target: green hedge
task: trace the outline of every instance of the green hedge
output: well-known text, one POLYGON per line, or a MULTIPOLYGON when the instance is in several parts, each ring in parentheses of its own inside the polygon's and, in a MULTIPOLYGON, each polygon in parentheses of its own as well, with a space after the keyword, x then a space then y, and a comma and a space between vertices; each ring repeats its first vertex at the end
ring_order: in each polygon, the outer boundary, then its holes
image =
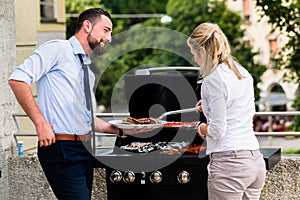
POLYGON ((282 151, 282 154, 300 154, 300 149, 295 148, 291 148, 293 149, 290 149, 282 151))

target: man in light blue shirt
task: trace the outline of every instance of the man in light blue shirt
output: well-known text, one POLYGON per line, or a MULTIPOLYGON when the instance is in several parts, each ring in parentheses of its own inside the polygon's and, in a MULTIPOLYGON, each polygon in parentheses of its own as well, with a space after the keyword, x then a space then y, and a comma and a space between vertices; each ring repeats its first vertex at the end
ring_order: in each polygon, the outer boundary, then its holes
MULTIPOLYGON (((43 44, 28 58, 19 66, 15 68, 8 81, 18 101, 35 126, 39 142, 38 149, 38 155, 41 165, 50 184, 57 198, 65 200, 72 199, 78 199, 83 200, 91 198, 91 192, 93 176, 93 158, 86 146, 90 146, 91 136, 91 130, 93 118, 91 111, 87 107, 86 97, 85 99, 83 64, 88 65, 91 63, 89 56, 96 47, 104 48, 107 43, 111 41, 112 27, 113 27, 110 15, 105 10, 98 8, 89 9, 80 14, 77 23, 76 31, 75 35, 68 40, 53 40, 43 44), (30 86, 32 82, 36 82, 38 98, 38 106, 33 98, 30 86)), ((111 124, 99 118, 94 117, 94 124, 95 130, 115 134, 123 133, 123 131, 115 127, 111 124)), ((94 73, 88 69, 89 76, 90 88, 91 93, 95 80, 94 73)))
MULTIPOLYGON (((83 54, 85 63, 90 63, 90 59, 86 56, 82 47, 74 35, 68 40, 54 40, 47 42, 42 45, 34 52, 32 56, 26 59, 24 63, 15 69, 10 78, 13 80, 23 81, 29 85, 33 82, 36 82, 38 97, 38 105, 46 121, 52 125, 53 133, 60 134, 74 134, 83 135, 88 133, 91 129, 91 118, 90 111, 87 110, 84 96, 85 96, 83 88, 83 74, 81 65, 78 54, 83 54), (49 52, 53 52, 50 57, 49 52)), ((90 82, 93 83, 95 78, 91 72, 90 75, 90 82)), ((52 144, 50 140, 48 145, 52 144)))

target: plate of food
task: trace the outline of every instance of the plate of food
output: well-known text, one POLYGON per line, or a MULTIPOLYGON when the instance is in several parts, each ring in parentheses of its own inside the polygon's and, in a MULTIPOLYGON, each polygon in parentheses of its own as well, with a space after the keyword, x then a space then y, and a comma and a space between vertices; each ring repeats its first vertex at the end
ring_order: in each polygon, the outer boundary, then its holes
POLYGON ((117 127, 121 129, 132 129, 136 128, 140 129, 145 128, 154 129, 163 127, 164 123, 163 121, 160 121, 154 118, 138 118, 128 117, 128 118, 121 120, 112 120, 108 122, 110 123, 117 127))

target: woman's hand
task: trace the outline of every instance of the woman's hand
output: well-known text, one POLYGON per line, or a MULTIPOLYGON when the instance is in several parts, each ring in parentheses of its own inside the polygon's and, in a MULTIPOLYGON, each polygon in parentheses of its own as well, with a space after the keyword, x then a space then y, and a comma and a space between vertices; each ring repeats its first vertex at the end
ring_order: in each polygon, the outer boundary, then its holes
POLYGON ((206 123, 202 123, 198 126, 197 131, 200 137, 204 140, 206 139, 207 133, 207 124, 206 123))
POLYGON ((203 112, 202 107, 202 100, 199 100, 196 105, 195 107, 197 108, 197 112, 203 112))

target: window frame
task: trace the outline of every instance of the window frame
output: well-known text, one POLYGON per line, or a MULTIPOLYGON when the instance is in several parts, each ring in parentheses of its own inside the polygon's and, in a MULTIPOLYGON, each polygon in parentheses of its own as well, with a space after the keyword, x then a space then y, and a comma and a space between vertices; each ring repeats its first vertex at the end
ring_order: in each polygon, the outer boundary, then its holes
POLYGON ((50 23, 57 22, 57 17, 56 4, 56 0, 40 0, 40 22, 43 23, 50 23), (50 17, 44 16, 46 15, 44 9, 46 7, 50 10, 51 14, 51 16, 50 17))
POLYGON ((270 57, 273 58, 277 55, 278 49, 278 39, 276 38, 269 38, 269 43, 270 53, 270 57))
POLYGON ((249 21, 250 19, 251 14, 250 1, 248 0, 244 0, 242 1, 243 3, 243 16, 246 21, 249 21))

